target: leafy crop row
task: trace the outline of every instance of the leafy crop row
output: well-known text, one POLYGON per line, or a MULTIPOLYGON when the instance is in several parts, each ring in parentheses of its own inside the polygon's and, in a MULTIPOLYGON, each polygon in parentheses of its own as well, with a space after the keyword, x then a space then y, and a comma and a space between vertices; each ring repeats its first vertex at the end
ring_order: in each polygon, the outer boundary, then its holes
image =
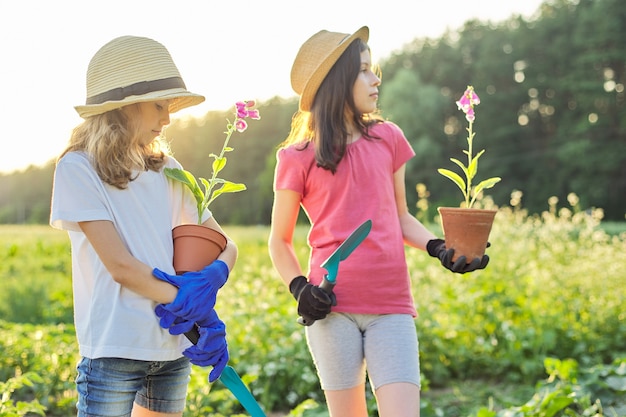
MULTIPOLYGON (((531 217, 522 208, 515 194, 510 207, 499 208, 487 251, 492 259, 487 269, 462 276, 448 272, 421 250, 406 249, 419 315, 416 324, 419 333, 423 389, 422 416, 465 415, 480 417, 572 416, 626 416, 626 313, 623 307, 626 291, 626 235, 604 233, 599 210, 580 211, 573 195, 567 207, 558 208, 558 201, 550 201, 546 212, 531 217), (529 387, 537 392, 530 398, 473 398, 470 411, 451 411, 453 405, 439 402, 431 394, 465 380, 495 381, 502 386, 529 387)), ((27 415, 14 410, 19 401, 44 406, 48 417, 75 415, 74 375, 77 351, 72 322, 70 253, 66 235, 46 227, 1 226, 0 235, 0 380, 14 387, 4 406, 0 403, 0 416, 27 415), (15 388, 25 375, 38 375, 15 388)), ((232 365, 242 377, 264 409, 285 415, 325 416, 324 401, 304 339, 304 329, 296 323, 295 303, 271 266, 266 247, 267 227, 226 227, 241 249, 238 265, 220 294, 218 309, 226 323, 232 365)), ((247 415, 238 402, 220 382, 207 383, 208 370, 193 367, 186 415, 247 415)), ((298 256, 306 263, 305 228, 298 229, 298 256)), ((375 416, 375 403, 370 395, 370 409, 375 416)), ((428 224, 440 234, 438 224, 428 224)))

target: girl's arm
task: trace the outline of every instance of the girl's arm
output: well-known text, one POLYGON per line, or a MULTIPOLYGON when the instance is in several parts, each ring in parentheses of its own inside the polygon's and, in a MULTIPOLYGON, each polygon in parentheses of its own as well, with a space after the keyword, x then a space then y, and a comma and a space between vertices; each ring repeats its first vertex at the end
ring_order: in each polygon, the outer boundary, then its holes
POLYGON ((113 279, 121 285, 145 297, 160 303, 170 303, 175 299, 178 289, 174 286, 153 276, 152 272, 153 268, 141 262, 131 255, 126 248, 112 222, 107 220, 98 221, 80 222, 79 225, 113 279))
POLYGON ((288 286, 295 277, 302 275, 302 270, 298 259, 295 253, 293 245, 293 236, 299 212, 301 197, 299 193, 289 190, 277 190, 275 194, 272 212, 271 225, 268 246, 271 260, 275 268, 284 282, 288 286))
POLYGON ((427 229, 419 220, 409 212, 406 199, 405 180, 405 174, 406 166, 404 163, 394 174, 394 182, 395 196, 399 219, 405 243, 410 246, 424 250, 426 249, 426 245, 429 240, 438 238, 434 234, 427 229))
POLYGON ((227 239, 227 244, 224 250, 218 257, 217 259, 221 260, 226 263, 230 271, 232 271, 235 265, 238 255, 238 249, 234 241, 223 231, 221 227, 218 223, 213 216, 207 220, 202 224, 205 226, 218 231, 225 235, 227 239))
MULTIPOLYGON (((153 267, 145 264, 134 257, 126 248, 112 222, 108 221, 91 221, 78 223, 81 229, 91 244, 107 270, 115 281, 124 287, 159 303, 167 304, 173 302, 179 290, 174 285, 154 277, 152 273, 153 267)), ((218 258, 224 261, 232 271, 237 257, 237 248, 233 241, 227 237, 227 246, 218 258)), ((223 233, 218 223, 211 217, 204 224, 223 233)))

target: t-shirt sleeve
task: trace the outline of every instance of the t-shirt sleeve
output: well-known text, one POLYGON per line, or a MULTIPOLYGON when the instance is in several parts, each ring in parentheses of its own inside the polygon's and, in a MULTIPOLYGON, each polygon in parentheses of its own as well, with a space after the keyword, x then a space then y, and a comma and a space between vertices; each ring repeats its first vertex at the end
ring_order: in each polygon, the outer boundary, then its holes
POLYGON ((76 153, 70 153, 63 157, 58 163, 55 169, 51 207, 50 225, 55 228, 73 231, 79 231, 78 221, 111 220, 112 216, 106 206, 103 187, 102 183, 86 158, 76 153))
POLYGON ((416 155, 415 152, 411 145, 404 134, 400 127, 393 123, 387 122, 386 124, 391 132, 391 137, 393 138, 395 145, 394 161, 393 166, 394 172, 416 155))
POLYGON ((277 162, 274 178, 274 191, 281 190, 292 190, 302 195, 304 192, 306 173, 304 167, 300 158, 298 158, 300 151, 295 150, 292 148, 283 148, 278 150, 276 154, 277 162))

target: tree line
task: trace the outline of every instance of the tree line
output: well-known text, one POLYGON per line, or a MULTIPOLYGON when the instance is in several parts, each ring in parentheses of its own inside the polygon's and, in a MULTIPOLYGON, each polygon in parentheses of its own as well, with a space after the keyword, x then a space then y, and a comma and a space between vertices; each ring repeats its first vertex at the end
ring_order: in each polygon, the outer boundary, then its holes
MULTIPOLYGON (((407 165, 407 187, 409 207, 414 211, 419 197, 415 187, 420 183, 427 187, 433 212, 437 205, 457 205, 461 200, 460 192, 449 180, 438 174, 437 168, 455 169, 449 158, 465 159, 467 123, 455 103, 468 85, 473 85, 482 102, 476 108, 474 151, 486 150, 480 161, 477 180, 498 175, 503 180, 487 192, 498 205, 508 205, 512 191, 522 191, 524 208, 533 214, 547 209, 549 198, 555 196, 564 202, 569 192, 577 195, 583 208, 603 208, 607 220, 624 220, 626 209, 626 114, 625 110, 626 56, 626 3, 620 0, 546 0, 531 19, 514 16, 500 22, 468 21, 460 28, 448 31, 438 38, 419 38, 378 61, 382 72, 379 105, 382 115, 402 128, 417 154, 407 165)), ((276 148, 288 134, 291 118, 297 108, 297 99, 276 97, 258 104, 262 119, 250 125, 247 131, 232 138, 228 165, 222 177, 247 184, 248 191, 222 196, 211 207, 222 224, 269 224, 272 201, 272 186, 276 148)), ((0 223, 47 223, 54 165, 50 164, 0 176, 0 223)), ((232 118, 232 108, 224 111, 212 111, 201 117, 175 120, 165 131, 175 156, 189 170, 198 176, 209 176, 211 160, 209 154, 221 149, 225 119, 232 118)))

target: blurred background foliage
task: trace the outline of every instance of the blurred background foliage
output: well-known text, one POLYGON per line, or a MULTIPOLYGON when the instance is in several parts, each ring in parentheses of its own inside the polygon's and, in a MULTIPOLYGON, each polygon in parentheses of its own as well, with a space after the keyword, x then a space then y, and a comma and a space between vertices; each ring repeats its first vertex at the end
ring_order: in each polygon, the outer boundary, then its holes
MULTIPOLYGON (((546 202, 552 195, 564 200, 570 192, 578 194, 583 209, 603 207, 606 220, 623 221, 626 207, 626 42, 626 3, 622 0, 546 0, 532 19, 513 17, 501 22, 467 21, 462 27, 447 32, 438 39, 418 38, 388 56, 379 57, 372 51, 382 70, 379 106, 384 117, 399 124, 418 154, 407 166, 407 188, 410 208, 419 200, 415 186, 422 182, 430 191, 432 214, 438 205, 457 205, 460 201, 456 187, 436 172, 439 167, 451 167, 450 157, 463 158, 466 122, 454 103, 471 83, 481 98, 474 127, 477 149, 485 149, 477 180, 499 175, 504 180, 490 191, 496 205, 505 205, 514 189, 524 192, 525 206, 532 214, 546 209, 546 202)), ((272 183, 276 147, 288 134, 291 118, 297 108, 297 99, 277 97, 258 103, 262 118, 236 137, 224 177, 248 185, 247 192, 223 197, 211 207, 222 224, 269 224, 272 198, 272 183)), ((48 165, 0 175, 0 223, 47 223, 54 165, 52 160, 48 165)), ((177 120, 165 131, 175 155, 187 169, 199 176, 208 176, 210 169, 209 154, 220 148, 225 120, 232 116, 232 109, 208 112, 204 117, 177 120)), ((233 101, 251 97, 233 97, 233 101)))
MULTIPOLYGON (((626 312, 624 308, 626 286, 626 229, 609 233, 601 221, 601 210, 583 211, 575 194, 564 201, 549 200, 547 211, 532 216, 522 206, 523 195, 516 193, 511 199, 513 204, 499 208, 490 238, 489 267, 464 276, 451 273, 423 251, 407 248, 407 258, 418 315, 416 326, 419 335, 422 382, 422 417, 460 416, 467 417, 626 417, 626 312)), ((33 402, 32 407, 44 406, 48 417, 76 416, 74 379, 78 352, 73 323, 70 246, 67 234, 44 225, 1 225, 0 236, 0 393, 3 382, 16 385, 25 376, 35 374, 41 379, 8 394, 12 400, 33 402)), ((270 263, 267 246, 269 226, 224 226, 228 234, 237 242, 241 258, 220 294, 218 311, 227 326, 230 361, 270 417, 328 417, 315 369, 306 346, 303 327, 296 323, 296 304, 270 263)), ((222 382, 207 383, 209 369, 193 366, 185 416, 248 416, 222 382)), ((307 262, 306 225, 299 225, 294 236, 296 252, 302 265, 307 262)), ((368 388, 369 415, 377 417, 374 398, 368 388)), ((481 201, 485 208, 492 208, 489 198, 481 201)), ((0 402, 0 417, 17 416, 5 413, 0 402)), ((436 223, 427 224, 434 231, 440 228, 436 223)))

